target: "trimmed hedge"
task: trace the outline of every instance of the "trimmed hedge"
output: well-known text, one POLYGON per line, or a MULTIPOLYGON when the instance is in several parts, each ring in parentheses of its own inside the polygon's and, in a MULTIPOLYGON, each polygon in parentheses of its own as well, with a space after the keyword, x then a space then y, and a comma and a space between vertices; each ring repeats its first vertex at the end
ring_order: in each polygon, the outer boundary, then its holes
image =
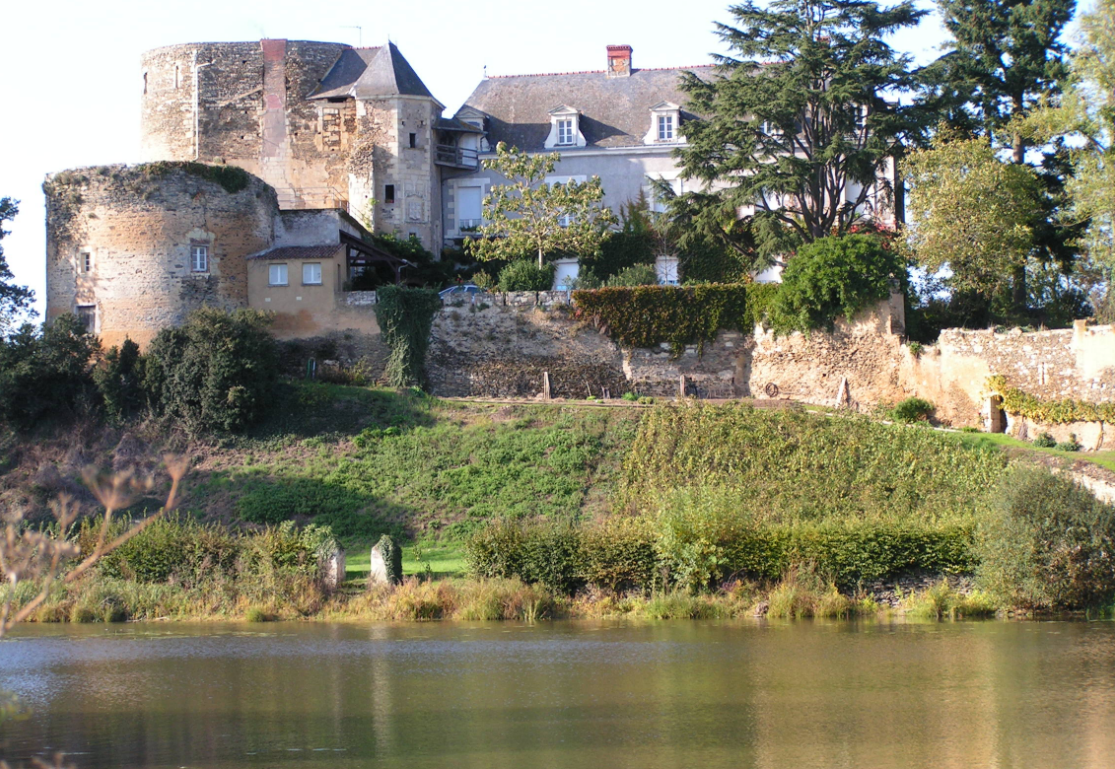
POLYGON ((1070 399, 1056 400, 1042 400, 1017 388, 1009 387, 1004 376, 999 375, 988 378, 988 386, 1002 397, 1002 408, 1007 411, 1046 424, 1063 424, 1075 422, 1103 422, 1115 425, 1115 402, 1095 403, 1070 399))
POLYGON ((679 587, 695 592, 716 587, 734 578, 774 580, 795 568, 813 568, 844 588, 917 570, 939 573, 968 573, 977 565, 972 526, 954 525, 923 526, 881 523, 826 524, 791 526, 748 526, 741 519, 732 527, 713 526, 679 532, 675 520, 650 521, 644 518, 614 518, 587 525, 495 523, 476 533, 465 546, 470 571, 478 577, 520 578, 570 595, 585 584, 617 591, 679 587))
POLYGON ((725 285, 616 287, 572 292, 578 316, 590 320, 597 328, 625 346, 648 348, 668 342, 676 355, 687 345, 696 344, 701 347, 713 339, 720 330, 737 330, 750 333, 757 322, 761 321, 777 290, 777 286, 762 284, 729 284, 725 285))

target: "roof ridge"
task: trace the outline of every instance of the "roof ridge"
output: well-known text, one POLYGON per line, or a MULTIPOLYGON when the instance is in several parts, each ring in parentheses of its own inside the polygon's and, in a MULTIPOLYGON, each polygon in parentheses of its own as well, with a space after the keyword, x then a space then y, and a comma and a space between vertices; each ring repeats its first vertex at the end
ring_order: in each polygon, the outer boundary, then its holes
MULTIPOLYGON (((557 72, 527 73, 500 75, 489 75, 487 79, 505 79, 519 77, 542 77, 587 74, 605 74, 608 70, 600 69, 602 70, 590 70, 557 72)), ((654 71, 685 70, 705 68, 712 68, 717 65, 712 64, 705 64, 701 65, 662 67, 642 67, 633 69, 632 74, 644 71, 654 71)))

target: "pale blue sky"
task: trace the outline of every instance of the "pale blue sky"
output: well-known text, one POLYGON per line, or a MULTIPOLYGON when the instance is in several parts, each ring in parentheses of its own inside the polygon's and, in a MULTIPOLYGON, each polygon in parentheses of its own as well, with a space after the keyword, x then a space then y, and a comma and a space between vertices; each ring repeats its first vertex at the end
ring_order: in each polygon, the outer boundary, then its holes
MULTIPOLYGON (((43 199, 40 187, 45 174, 67 168, 137 160, 141 77, 139 62, 142 51, 164 45, 200 41, 256 40, 262 37, 331 41, 377 45, 392 39, 451 115, 481 79, 486 64, 490 75, 603 69, 606 44, 631 44, 635 68, 707 64, 710 52, 723 52, 713 32, 713 20, 729 21, 727 0, 696 0, 608 3, 597 0, 562 0, 555 2, 433 2, 426 0, 379 2, 284 0, 241 2, 234 0, 104 0, 8 0, 0 27, 0 68, 4 100, 0 120, 0 195, 21 199, 21 213, 10 225, 13 234, 3 240, 4 251, 19 283, 33 287, 42 310, 45 264, 43 199)), ((933 57, 944 36, 933 17, 893 42, 923 62, 933 57)))

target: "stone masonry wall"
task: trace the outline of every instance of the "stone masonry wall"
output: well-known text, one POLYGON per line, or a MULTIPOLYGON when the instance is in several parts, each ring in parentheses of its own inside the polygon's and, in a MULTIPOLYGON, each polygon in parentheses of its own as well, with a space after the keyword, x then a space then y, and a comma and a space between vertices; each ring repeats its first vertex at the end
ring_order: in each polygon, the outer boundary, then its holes
MULTIPOLYGON (((623 349, 576 319, 564 292, 493 294, 476 302, 443 309, 435 321, 429 364, 429 378, 436 394, 535 397, 542 392, 542 372, 550 372, 553 397, 599 396, 605 388, 614 397, 628 391, 667 397, 677 396, 684 380, 687 394, 708 398, 790 399, 821 405, 848 407, 864 411, 916 395, 935 403, 938 418, 955 426, 988 426, 989 376, 1001 373, 1011 385, 1043 398, 1074 398, 1100 402, 1115 399, 1115 328, 1078 325, 1075 329, 1032 333, 952 330, 943 333, 939 343, 914 354, 904 342, 893 305, 884 304, 849 323, 839 322, 834 332, 778 337, 760 327, 751 335, 723 331, 700 352, 691 346, 675 357, 665 344, 656 349, 623 349)), ((1115 443, 1115 428, 1073 425, 1055 434, 1074 432, 1087 447, 1115 443)), ((1036 429, 1023 420, 1009 419, 1012 432, 1036 429)))
POLYGON ((96 329, 106 346, 120 343, 126 335, 143 345, 165 326, 181 323, 192 309, 205 305, 229 309, 247 306, 246 255, 270 247, 278 211, 273 189, 254 177, 247 188, 233 195, 220 185, 180 169, 140 166, 107 166, 66 171, 48 177, 44 185, 47 202, 47 320, 83 306, 96 308, 96 329), (209 246, 208 271, 194 272, 190 252, 196 244, 209 246), (89 270, 84 269, 89 254, 89 270))

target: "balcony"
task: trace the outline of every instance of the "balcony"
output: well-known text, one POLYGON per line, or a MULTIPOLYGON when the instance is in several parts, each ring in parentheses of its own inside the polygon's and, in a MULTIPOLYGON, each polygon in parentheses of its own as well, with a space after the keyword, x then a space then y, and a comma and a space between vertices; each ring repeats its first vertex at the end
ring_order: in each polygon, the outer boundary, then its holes
POLYGON ((462 233, 476 233, 479 228, 483 223, 483 219, 460 219, 458 222, 458 230, 462 233))
POLYGON ((469 149, 450 145, 439 145, 435 147, 435 161, 436 165, 468 170, 478 170, 479 166, 478 150, 469 149))

